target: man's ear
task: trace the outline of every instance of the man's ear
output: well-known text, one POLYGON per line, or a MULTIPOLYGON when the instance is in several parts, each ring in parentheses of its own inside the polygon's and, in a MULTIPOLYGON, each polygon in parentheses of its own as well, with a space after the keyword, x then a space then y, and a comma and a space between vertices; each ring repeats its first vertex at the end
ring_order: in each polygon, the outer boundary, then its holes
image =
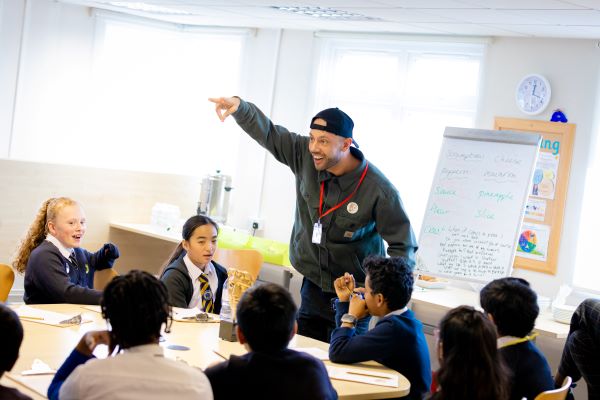
POLYGON ((343 142, 343 145, 342 150, 347 152, 352 144, 352 139, 350 138, 345 138, 343 142))
POLYGON ((485 314, 490 321, 495 324, 494 318, 492 314, 491 313, 487 313, 485 314))
POLYGON ((182 240, 181 244, 183 248, 186 252, 187 254, 189 251, 189 244, 187 240, 182 240))

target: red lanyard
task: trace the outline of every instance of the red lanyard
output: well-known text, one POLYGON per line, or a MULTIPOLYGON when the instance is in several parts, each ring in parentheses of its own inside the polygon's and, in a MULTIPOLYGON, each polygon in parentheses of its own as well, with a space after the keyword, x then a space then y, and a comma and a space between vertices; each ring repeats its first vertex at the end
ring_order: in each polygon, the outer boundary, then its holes
POLYGON ((366 175, 369 165, 367 161, 359 181, 353 192, 348 196, 344 200, 328 210, 327 212, 323 213, 323 208, 324 186, 324 182, 321 183, 320 194, 319 217, 319 220, 325 216, 329 214, 339 208, 350 200, 354 195, 358 189, 361 185, 366 175))

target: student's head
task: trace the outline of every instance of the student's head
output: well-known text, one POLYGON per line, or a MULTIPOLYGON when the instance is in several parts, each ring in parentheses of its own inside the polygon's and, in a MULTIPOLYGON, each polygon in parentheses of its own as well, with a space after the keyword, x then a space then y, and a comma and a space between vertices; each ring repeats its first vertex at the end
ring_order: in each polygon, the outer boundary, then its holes
POLYGON ((242 296, 237 306, 236 316, 238 325, 238 338, 241 344, 247 343, 251 350, 259 352, 271 353, 285 349, 297 330, 296 319, 297 308, 289 292, 280 286, 272 283, 265 283, 248 289, 242 296))
POLYGON ((17 251, 17 255, 13 263, 14 268, 21 273, 25 271, 31 251, 42 243, 48 233, 57 238, 65 247, 70 248, 80 247, 82 239, 86 230, 86 221, 84 213, 80 205, 75 201, 69 198, 63 197, 51 198, 45 201, 39 210, 35 219, 17 251))
POLYGON ((20 348, 23 338, 23 329, 19 319, 15 312, 5 305, 0 302, 0 377, 5 372, 11 370, 18 358, 20 348))
POLYGON ((144 271, 133 270, 125 275, 115 277, 106 287, 102 296, 101 305, 103 316, 109 323, 111 327, 111 332, 116 345, 123 349, 145 344, 158 343, 162 325, 166 323, 166 331, 170 329, 171 315, 171 309, 168 303, 168 294, 165 285, 152 275, 144 271))
POLYGON ((411 297, 414 280, 411 268, 403 257, 392 257, 388 258, 379 256, 370 256, 365 259, 363 263, 363 267, 366 273, 365 288, 365 301, 370 313, 376 316, 384 316, 389 312, 401 309, 407 305, 411 297))
POLYGON ((163 266, 163 270, 175 260, 179 258, 184 251, 186 252, 193 264, 203 269, 212 259, 217 247, 217 240, 219 228, 216 222, 207 216, 203 215, 196 215, 189 218, 184 224, 182 228, 182 240, 163 266))
POLYGON ((348 152, 353 141, 352 137, 353 123, 352 119, 345 113, 337 108, 329 108, 318 113, 311 119, 309 150, 312 154, 315 167, 318 171, 328 170, 336 165, 344 156, 348 152))
POLYGON ((495 280, 487 284, 480 292, 480 303, 485 312, 493 321, 497 328, 499 336, 510 336, 523 337, 529 334, 533 330, 536 319, 539 313, 539 307, 537 303, 537 295, 530 287, 528 281, 518 278, 508 277, 495 280))
POLYGON ((460 306, 449 311, 442 320, 439 327, 438 348, 438 356, 440 363, 440 368, 437 376, 443 399, 505 399, 507 395, 507 374, 506 369, 500 358, 497 348, 496 330, 490 320, 482 313, 469 306, 460 306))
POLYGON ((206 216, 202 215, 196 215, 187 220, 182 229, 182 246, 193 263, 197 266, 201 267, 207 265, 212 259, 217 247, 218 225, 213 220, 206 216))

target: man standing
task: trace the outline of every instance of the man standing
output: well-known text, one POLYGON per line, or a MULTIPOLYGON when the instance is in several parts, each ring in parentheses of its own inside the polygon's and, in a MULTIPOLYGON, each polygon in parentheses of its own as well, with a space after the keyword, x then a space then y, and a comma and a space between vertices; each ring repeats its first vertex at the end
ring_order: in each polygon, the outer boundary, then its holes
POLYGON ((299 135, 273 123, 256 106, 237 97, 226 98, 211 98, 221 122, 232 114, 240 127, 276 158, 291 169, 296 178, 296 204, 295 219, 290 242, 290 262, 304 277, 301 290, 301 304, 298 318, 299 334, 329 342, 331 331, 335 328, 334 313, 331 301, 336 298, 333 281, 347 272, 352 274, 359 284, 364 283, 365 275, 361 263, 367 255, 386 255, 383 240, 387 242, 389 256, 404 256, 414 266, 414 254, 417 248, 416 240, 397 190, 377 168, 367 161, 352 138, 353 120, 337 107, 320 111, 311 121, 309 137, 299 135))

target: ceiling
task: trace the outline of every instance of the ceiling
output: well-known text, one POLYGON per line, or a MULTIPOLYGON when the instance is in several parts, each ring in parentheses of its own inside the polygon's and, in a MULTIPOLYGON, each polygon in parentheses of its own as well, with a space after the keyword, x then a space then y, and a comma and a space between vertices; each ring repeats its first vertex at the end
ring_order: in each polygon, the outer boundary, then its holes
POLYGON ((600 0, 291 0, 287 1, 273 0, 58 0, 64 3, 72 3, 134 14, 177 23, 197 25, 320 30, 442 35, 578 38, 600 39, 600 0), (333 20, 281 11, 273 6, 307 6, 327 8, 361 15, 372 19, 363 21, 353 20, 333 20), (166 11, 136 11, 127 7, 165 7, 166 11), (116 6, 109 3, 123 4, 116 6))

